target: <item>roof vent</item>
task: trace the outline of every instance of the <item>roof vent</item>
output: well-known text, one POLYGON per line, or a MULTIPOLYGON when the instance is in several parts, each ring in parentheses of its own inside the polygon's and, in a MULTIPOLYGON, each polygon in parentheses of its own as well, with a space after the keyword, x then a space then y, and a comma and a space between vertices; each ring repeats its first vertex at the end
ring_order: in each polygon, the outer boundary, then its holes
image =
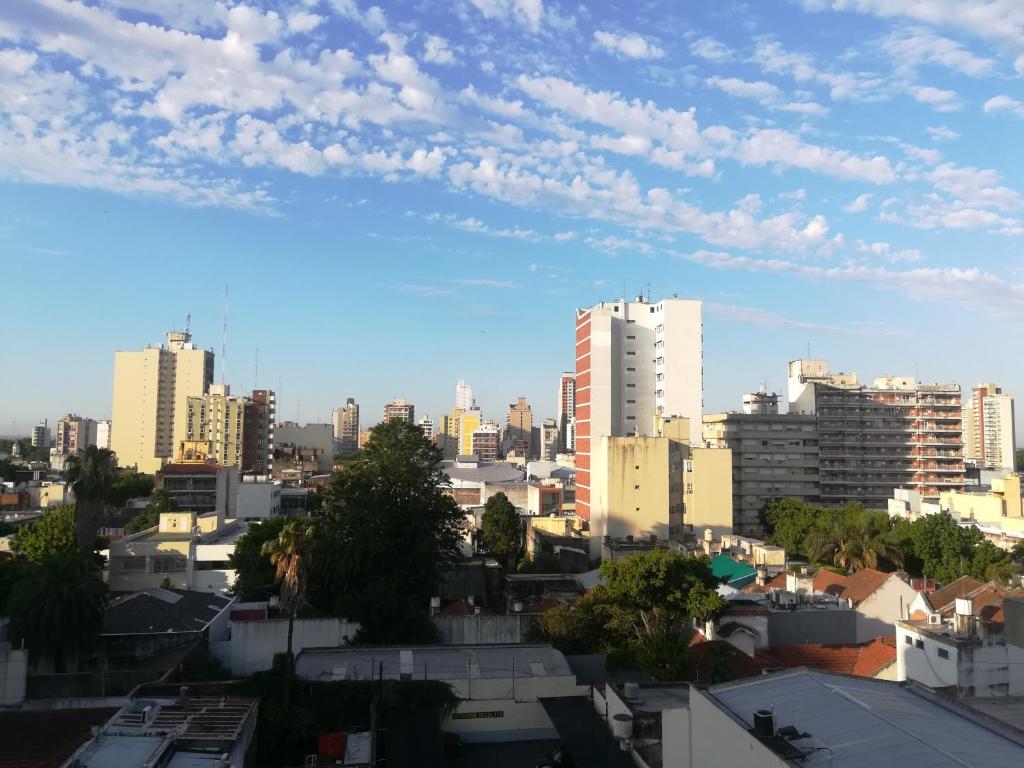
POLYGON ((763 738, 769 738, 775 735, 775 723, 773 711, 761 709, 754 712, 753 719, 753 729, 756 736, 763 738))

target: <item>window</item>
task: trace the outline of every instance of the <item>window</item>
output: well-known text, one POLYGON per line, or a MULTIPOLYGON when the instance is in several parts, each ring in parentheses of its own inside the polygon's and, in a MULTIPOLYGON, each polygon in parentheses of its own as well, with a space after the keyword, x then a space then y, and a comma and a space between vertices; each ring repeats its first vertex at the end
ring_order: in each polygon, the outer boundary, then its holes
POLYGON ((626 356, 635 356, 636 352, 634 351, 627 351, 626 354, 626 356))
POLYGON ((629 399, 625 402, 628 404, 635 404, 637 400, 633 399, 629 399))
POLYGON ((635 340, 637 336, 633 335, 627 335, 626 338, 628 340, 635 340))
POLYGON ((640 489, 640 485, 639 484, 635 484, 634 486, 634 490, 638 490, 640 489))
POLYGON ((185 571, 186 567, 186 558, 179 556, 154 556, 151 561, 152 562, 151 573, 163 574, 170 573, 180 573, 185 571))
POLYGON ((949 655, 948 650, 943 648, 939 648, 937 651, 939 658, 945 659, 949 659, 949 655))
POLYGON ((913 639, 910 635, 906 635, 905 638, 905 644, 911 646, 913 645, 913 639))
POLYGON ((122 572, 146 572, 146 558, 143 556, 134 556, 132 557, 127 557, 122 559, 122 572))
POLYGON ((919 639, 915 640, 915 647, 919 649, 923 649, 924 645, 923 640, 919 639))
POLYGON ((627 367, 626 370, 626 372, 635 372, 635 367, 627 367))

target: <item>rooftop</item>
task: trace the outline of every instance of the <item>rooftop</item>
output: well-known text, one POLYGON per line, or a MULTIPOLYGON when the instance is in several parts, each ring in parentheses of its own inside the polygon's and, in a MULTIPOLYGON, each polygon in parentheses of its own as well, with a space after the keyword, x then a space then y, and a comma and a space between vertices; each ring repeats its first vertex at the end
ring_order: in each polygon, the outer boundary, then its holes
POLYGON ((151 634, 181 632, 198 632, 204 630, 214 618, 232 603, 234 599, 203 592, 156 587, 133 593, 112 593, 112 599, 104 614, 101 635, 151 634))
POLYGON ((800 749, 803 759, 784 761, 793 766, 827 766, 831 768, 882 768, 886 766, 942 768, 966 768, 1021 764, 1024 759, 1024 736, 914 686, 802 669, 709 687, 706 695, 714 704, 737 720, 743 729, 751 729, 755 710, 772 709, 777 727, 793 726, 798 737, 784 740, 790 749, 800 749))
POLYGON ((117 712, 117 708, 100 708, 96 709, 28 710, 0 712, 0 743, 8 746, 0 750, 0 768, 60 768, 70 756, 91 737, 91 727, 101 725, 117 712), (17 749, 8 748, 16 743, 17 749))
POLYGON ((563 654, 549 645, 515 644, 493 645, 414 646, 387 646, 305 649, 296 658, 296 674, 301 678, 314 681, 349 680, 370 680, 382 672, 384 679, 401 679, 403 675, 411 675, 411 679, 455 680, 466 679, 470 675, 475 679, 497 679, 514 677, 571 676, 572 672, 563 654))
POLYGON ((508 463, 502 462, 480 462, 476 464, 467 466, 459 466, 456 462, 444 461, 441 465, 441 469, 450 479, 465 482, 507 482, 524 479, 523 471, 508 463))

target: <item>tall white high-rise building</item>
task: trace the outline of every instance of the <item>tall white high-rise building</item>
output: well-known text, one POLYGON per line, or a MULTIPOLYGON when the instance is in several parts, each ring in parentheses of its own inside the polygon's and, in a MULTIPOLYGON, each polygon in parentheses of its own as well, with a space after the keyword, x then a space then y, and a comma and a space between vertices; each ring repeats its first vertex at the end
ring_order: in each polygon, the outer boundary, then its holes
POLYGON ((457 384, 455 394, 455 407, 464 411, 468 411, 475 406, 475 399, 473 393, 472 387, 463 380, 460 379, 457 384))
POLYGON ((657 415, 688 418, 691 445, 701 445, 703 394, 701 301, 672 298, 651 304, 641 296, 632 302, 623 300, 606 302, 576 312, 575 436, 576 448, 576 513, 584 519, 590 520, 590 487, 591 451, 598 449, 600 438, 633 435, 654 435, 657 415))
POLYGON ((980 383, 973 391, 963 409, 963 430, 966 460, 983 469, 1013 471, 1015 467, 1015 439, 1014 398, 992 383, 980 383))
POLYGON ((342 455, 352 455, 358 450, 359 424, 359 406, 353 398, 347 398, 345 406, 333 409, 333 418, 334 436, 337 452, 342 455))
POLYGON ((432 440, 434 433, 434 420, 427 414, 419 420, 417 425, 423 432, 425 437, 432 440))
POLYGON ((123 467, 136 466, 140 472, 153 473, 160 469, 164 462, 172 459, 178 443, 187 438, 188 398, 206 394, 213 381, 214 352, 197 348, 191 341, 191 333, 174 331, 166 334, 167 345, 154 345, 140 351, 119 351, 115 354, 112 419, 111 424, 111 448, 117 454, 118 464, 123 467))
POLYGON ((558 448, 562 451, 572 450, 569 438, 569 423, 575 414, 575 375, 571 372, 565 372, 560 376, 557 407, 558 448))

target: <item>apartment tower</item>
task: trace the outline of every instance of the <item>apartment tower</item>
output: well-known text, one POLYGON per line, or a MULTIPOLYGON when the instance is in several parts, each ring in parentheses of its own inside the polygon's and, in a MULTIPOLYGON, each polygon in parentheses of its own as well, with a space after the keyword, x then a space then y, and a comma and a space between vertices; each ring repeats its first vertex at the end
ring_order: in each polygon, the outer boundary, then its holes
POLYGON ((603 437, 654 434, 657 416, 688 418, 691 445, 700 445, 702 404, 702 345, 701 302, 674 298, 651 304, 641 296, 632 302, 622 300, 602 303, 576 312, 575 438, 576 446, 576 513, 589 522, 591 515, 591 451, 597 449, 603 437))
POLYGON ((789 413, 794 414, 814 414, 817 418, 820 470, 820 500, 828 506, 854 502, 870 508, 885 509, 896 488, 909 488, 932 500, 942 492, 960 490, 964 485, 964 459, 962 429, 961 394, 959 385, 921 384, 913 377, 889 376, 875 379, 871 386, 860 383, 855 373, 830 373, 825 360, 793 360, 789 365, 789 413))
POLYGON ((384 412, 383 421, 388 422, 392 420, 402 420, 415 425, 415 412, 414 405, 401 398, 397 398, 384 406, 384 412))
POLYGON ((506 452, 514 452, 529 459, 534 457, 534 452, 532 435, 533 429, 532 408, 524 397, 518 397, 515 403, 510 404, 506 415, 505 438, 506 452))
POLYGON ((353 398, 347 398, 345 406, 333 409, 333 416, 334 438, 336 442, 338 453, 345 456, 354 454, 358 449, 359 423, 359 406, 353 398))
POLYGON ((1002 389, 991 383, 981 383, 974 389, 963 410, 963 430, 966 460, 981 469, 1011 472, 1015 470, 1015 429, 1013 396, 1002 393, 1002 389))
POLYGON ((575 375, 571 372, 564 372, 559 379, 557 414, 557 426, 559 434, 559 450, 563 452, 572 450, 569 438, 569 424, 575 415, 575 375))
POLYGON ((136 466, 138 471, 152 474, 173 457, 178 442, 187 436, 187 402, 189 397, 197 397, 206 393, 213 381, 214 356, 212 351, 199 349, 192 343, 189 331, 171 331, 166 334, 167 344, 150 346, 140 351, 118 351, 115 355, 110 445, 122 467, 136 466))

